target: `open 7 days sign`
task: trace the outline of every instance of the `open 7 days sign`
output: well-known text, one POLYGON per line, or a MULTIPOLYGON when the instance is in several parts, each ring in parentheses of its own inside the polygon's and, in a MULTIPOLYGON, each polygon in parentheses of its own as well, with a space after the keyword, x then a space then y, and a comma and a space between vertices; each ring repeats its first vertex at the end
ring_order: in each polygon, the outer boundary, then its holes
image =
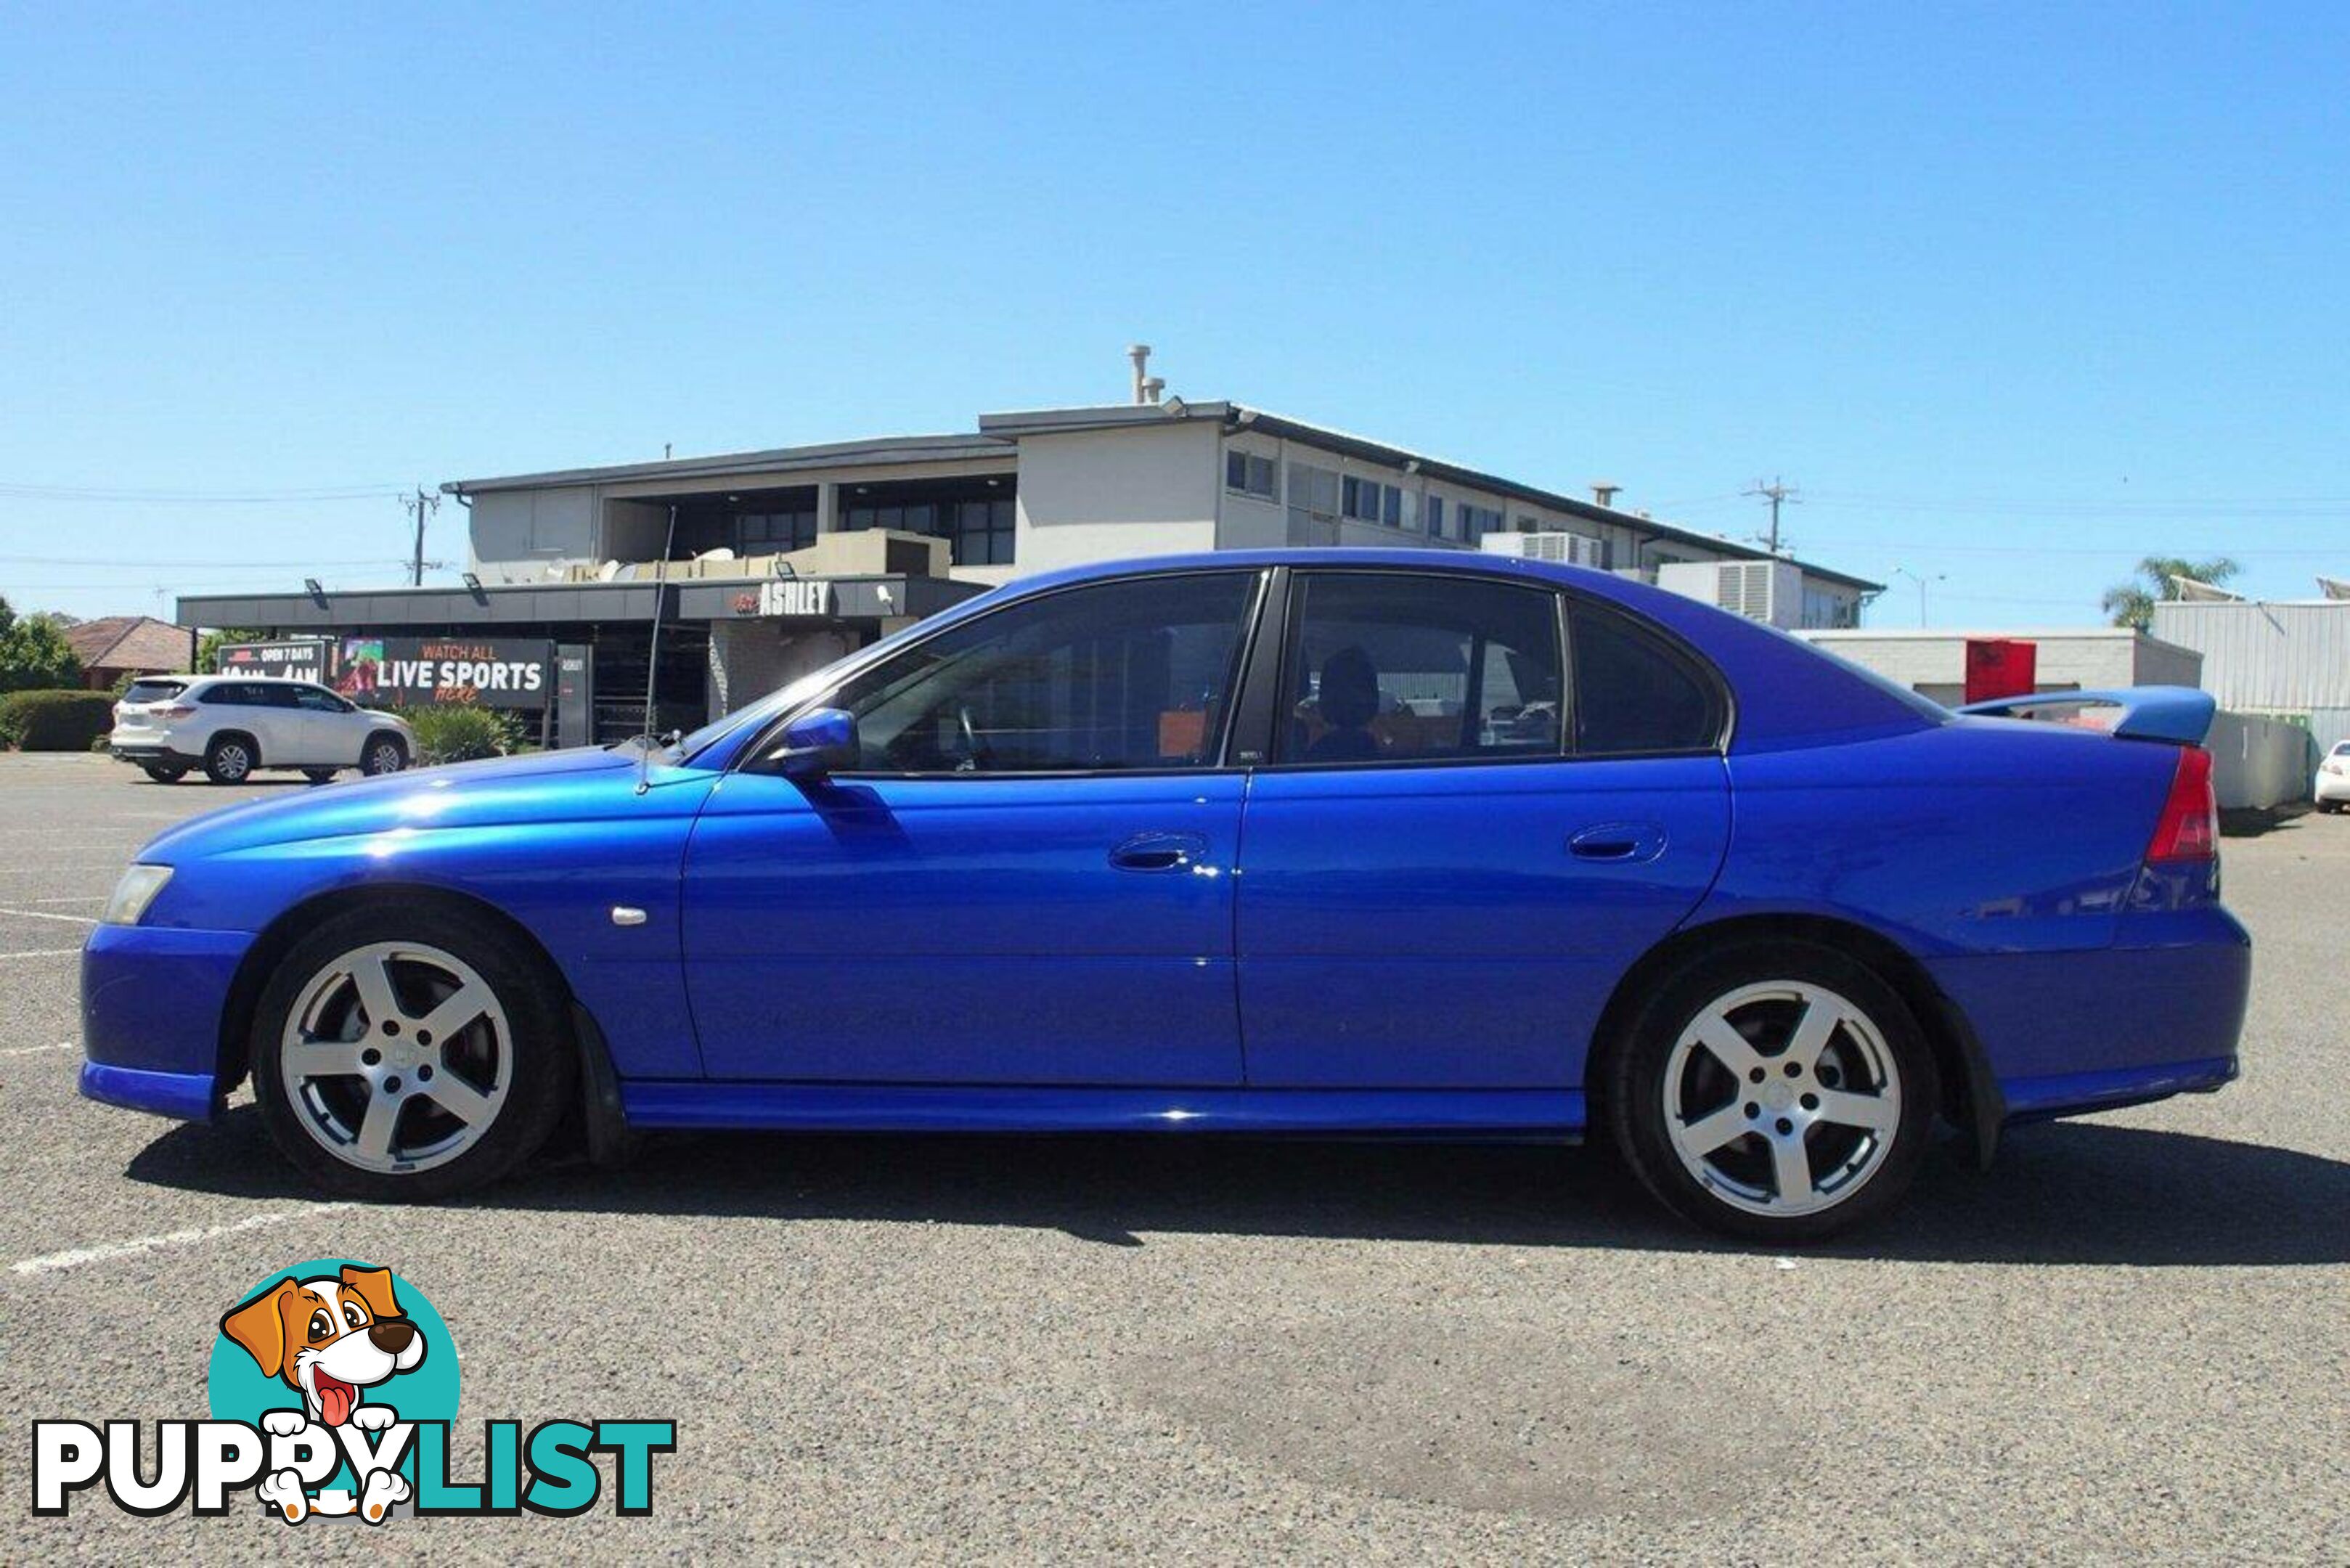
POLYGON ((546 708, 554 690, 551 642, 518 639, 376 638, 345 639, 337 690, 362 705, 420 705, 438 702, 533 710, 546 708))

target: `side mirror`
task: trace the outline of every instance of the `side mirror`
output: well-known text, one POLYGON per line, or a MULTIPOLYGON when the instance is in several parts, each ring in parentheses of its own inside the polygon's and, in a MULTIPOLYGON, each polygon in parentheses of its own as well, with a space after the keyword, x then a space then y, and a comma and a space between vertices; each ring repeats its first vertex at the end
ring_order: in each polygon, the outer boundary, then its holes
POLYGON ((859 753, 857 721, 849 712, 835 708, 819 708, 802 714, 785 727, 781 745, 768 754, 767 760, 776 765, 785 777, 814 780, 834 771, 854 767, 859 753))

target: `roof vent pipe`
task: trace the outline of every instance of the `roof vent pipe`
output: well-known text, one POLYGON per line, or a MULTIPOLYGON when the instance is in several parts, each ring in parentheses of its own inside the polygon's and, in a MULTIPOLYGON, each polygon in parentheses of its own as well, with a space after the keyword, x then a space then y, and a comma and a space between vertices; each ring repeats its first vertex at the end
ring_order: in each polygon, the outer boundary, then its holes
POLYGON ((1127 351, 1132 365, 1132 401, 1139 405, 1150 400, 1147 394, 1148 381, 1148 360, 1152 350, 1149 345, 1138 343, 1129 346, 1127 351))
POLYGON ((1615 499, 1623 487, 1614 482, 1592 482, 1590 487, 1596 503, 1598 506, 1613 509, 1615 499))
POLYGON ((1154 405, 1160 403, 1165 385, 1163 378, 1154 376, 1147 379, 1142 384, 1143 400, 1154 405))

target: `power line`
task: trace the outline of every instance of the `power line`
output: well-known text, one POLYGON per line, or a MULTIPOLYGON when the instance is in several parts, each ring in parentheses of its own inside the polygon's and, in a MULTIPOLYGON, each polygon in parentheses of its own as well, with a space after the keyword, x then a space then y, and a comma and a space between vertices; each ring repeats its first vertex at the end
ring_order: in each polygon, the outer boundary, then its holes
POLYGON ((316 559, 262 562, 236 562, 216 559, 180 560, 49 557, 0 555, 0 565, 24 566, 120 567, 129 570, 143 571, 155 568, 191 568, 247 571, 357 567, 392 565, 406 566, 406 561, 383 558, 329 560, 316 559))
POLYGON ((404 493, 404 486, 394 484, 357 484, 235 492, 218 492, 64 486, 0 481, 0 499, 75 502, 142 503, 181 504, 310 504, 327 501, 370 499, 404 493))

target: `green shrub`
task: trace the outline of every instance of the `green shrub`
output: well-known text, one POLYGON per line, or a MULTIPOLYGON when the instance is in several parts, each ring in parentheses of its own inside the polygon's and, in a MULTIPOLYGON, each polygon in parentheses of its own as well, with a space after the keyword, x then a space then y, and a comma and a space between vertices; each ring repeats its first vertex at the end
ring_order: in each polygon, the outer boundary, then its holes
POLYGON ((110 729, 113 699, 109 693, 73 690, 41 690, 12 692, 0 697, 0 744, 26 751, 88 751, 110 729))
POLYGON ((414 760, 420 766, 475 760, 513 753, 522 748, 526 735, 518 718, 505 711, 454 703, 406 708, 395 711, 413 728, 418 753, 414 760))

